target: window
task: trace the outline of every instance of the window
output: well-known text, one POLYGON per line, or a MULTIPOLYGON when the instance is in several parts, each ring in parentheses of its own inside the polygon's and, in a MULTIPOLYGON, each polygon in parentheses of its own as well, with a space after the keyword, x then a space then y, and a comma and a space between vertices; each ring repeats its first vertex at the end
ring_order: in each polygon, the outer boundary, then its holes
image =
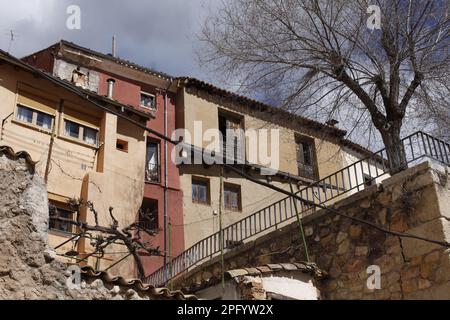
POLYGON ((72 121, 64 120, 64 135, 76 139, 81 140, 88 144, 96 146, 98 143, 98 130, 84 126, 72 121))
POLYGON ((17 118, 18 120, 30 123, 32 123, 33 119, 33 110, 29 108, 21 106, 18 106, 17 114, 17 118))
POLYGON ((193 176, 192 181, 192 200, 194 203, 209 204, 210 202, 209 180, 208 179, 200 178, 194 178, 193 176))
POLYGON ((83 140, 87 143, 92 145, 96 145, 97 143, 97 130, 91 128, 85 127, 84 126, 83 135, 83 140))
POLYGON ((230 210, 237 211, 241 211, 242 208, 241 203, 241 189, 239 185, 235 185, 226 183, 224 183, 224 208, 230 210))
POLYGON ((124 152, 128 152, 128 142, 120 139, 117 139, 116 144, 116 149, 124 152))
POLYGON ((143 92, 141 92, 140 99, 140 105, 143 107, 151 109, 156 109, 156 100, 154 95, 143 92))
POLYGON ((37 114, 37 120, 36 124, 39 126, 45 128, 43 129, 51 130, 52 126, 53 117, 49 115, 39 112, 37 114))
POLYGON ((74 233, 74 227, 69 221, 74 219, 74 212, 68 210, 67 206, 60 204, 56 204, 50 203, 49 210, 49 229, 63 232, 68 233, 74 233))
POLYGON ((54 117, 50 115, 30 108, 21 105, 17 105, 17 114, 16 116, 17 120, 28 123, 33 124, 47 130, 52 130, 53 121, 54 117))
POLYGON ((71 121, 65 120, 65 135, 68 136, 78 139, 79 137, 80 129, 80 125, 71 121))
POLYGON ((155 183, 161 182, 160 181, 159 148, 159 143, 153 142, 149 142, 147 145, 146 168, 146 172, 145 170, 146 176, 146 182, 155 183))
POLYGON ((139 213, 139 225, 143 228, 144 228, 148 230, 156 230, 159 228, 158 215, 158 201, 153 199, 145 198, 144 197, 139 213))
POLYGON ((244 160, 244 145, 245 145, 242 133, 242 121, 238 116, 234 116, 226 114, 220 114, 218 119, 219 127, 219 131, 221 132, 223 141, 222 140, 222 145, 223 155, 228 159, 232 159, 234 163, 239 160, 244 160))
POLYGON ((318 176, 317 171, 315 155, 315 150, 314 141, 312 138, 302 137, 297 137, 296 141, 297 153, 297 160, 298 172, 299 176, 300 176, 315 180, 318 176))

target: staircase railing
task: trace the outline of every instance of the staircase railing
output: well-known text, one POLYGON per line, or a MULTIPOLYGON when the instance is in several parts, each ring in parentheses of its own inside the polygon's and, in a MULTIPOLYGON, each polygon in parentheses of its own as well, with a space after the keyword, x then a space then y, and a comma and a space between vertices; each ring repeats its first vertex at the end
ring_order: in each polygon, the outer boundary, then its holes
MULTIPOLYGON (((296 215, 294 201, 296 201, 302 218, 315 210, 315 206, 308 206, 298 200, 288 196, 246 217, 201 240, 174 258, 167 264, 145 278, 143 282, 157 286, 166 284, 168 280, 185 271, 201 263, 218 255, 221 251, 221 242, 225 250, 234 248, 264 232, 268 233, 276 228, 281 224, 286 224, 295 221, 296 215)), ((303 188, 296 193, 303 198, 317 204, 323 204, 335 200, 339 200, 345 194, 362 190, 374 182, 378 182, 389 176, 386 149, 381 150, 303 188)), ((450 165, 450 145, 425 133, 419 131, 407 137, 402 140, 408 164, 412 164, 425 157, 429 157, 445 165, 450 165)))

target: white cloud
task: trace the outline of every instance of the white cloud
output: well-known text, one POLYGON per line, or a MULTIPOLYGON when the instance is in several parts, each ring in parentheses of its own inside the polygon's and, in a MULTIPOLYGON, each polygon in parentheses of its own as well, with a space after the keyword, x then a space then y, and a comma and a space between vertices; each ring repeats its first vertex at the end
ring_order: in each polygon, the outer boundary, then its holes
POLYGON ((194 48, 199 45, 195 34, 199 29, 207 11, 211 6, 209 0, 154 0, 150 1, 132 0, 125 1, 119 0, 16 0, 12 3, 8 0, 0 0, 0 49, 7 50, 10 44, 10 30, 14 30, 15 38, 11 50, 12 55, 20 57, 46 47, 62 39, 74 42, 92 49, 107 53, 111 50, 111 37, 116 34, 118 41, 118 54, 122 57, 173 75, 188 75, 201 76, 201 71, 197 65, 194 52, 194 48), (67 7, 72 4, 79 5, 81 9, 81 30, 70 30, 66 29, 67 7))

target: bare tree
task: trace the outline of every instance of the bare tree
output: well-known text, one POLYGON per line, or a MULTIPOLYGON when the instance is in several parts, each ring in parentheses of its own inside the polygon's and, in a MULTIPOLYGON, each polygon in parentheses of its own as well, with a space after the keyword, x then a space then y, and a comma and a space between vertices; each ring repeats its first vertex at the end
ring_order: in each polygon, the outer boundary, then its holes
POLYGON ((422 116, 434 108, 430 105, 437 97, 431 90, 439 83, 444 82, 444 95, 448 95, 449 55, 449 2, 438 0, 377 0, 373 1, 355 0, 229 0, 207 21, 202 31, 201 38, 206 44, 200 55, 202 64, 213 68, 228 79, 235 79, 242 85, 241 89, 262 91, 282 87, 285 93, 278 106, 303 113, 312 108, 316 112, 325 111, 330 117, 337 113, 345 113, 360 121, 364 120, 364 114, 379 132, 386 148, 392 172, 406 168, 406 159, 400 136, 406 113, 414 104, 422 116), (361 114, 353 117, 353 113, 361 114))
MULTIPOLYGON (((139 221, 131 224, 119 230, 119 222, 114 216, 112 207, 109 208, 109 215, 112 223, 108 226, 103 226, 99 225, 98 213, 94 207, 93 203, 89 201, 85 202, 77 199, 71 199, 68 203, 71 210, 75 212, 76 216, 76 220, 63 218, 58 216, 56 207, 50 207, 50 220, 77 227, 78 241, 83 237, 87 237, 91 239, 91 245, 94 250, 86 256, 82 256, 84 260, 91 256, 103 257, 105 253, 105 249, 112 244, 120 244, 125 246, 130 254, 134 259, 139 275, 141 279, 145 277, 145 270, 141 258, 142 254, 153 256, 161 256, 160 248, 153 248, 150 243, 143 241, 142 232, 153 237, 157 230, 152 228, 154 224, 150 217, 140 210, 139 215, 139 221), (85 221, 81 221, 81 210, 82 206, 86 206, 88 210, 94 218, 95 225, 91 225, 85 221)), ((78 255, 77 251, 71 255, 78 255)))

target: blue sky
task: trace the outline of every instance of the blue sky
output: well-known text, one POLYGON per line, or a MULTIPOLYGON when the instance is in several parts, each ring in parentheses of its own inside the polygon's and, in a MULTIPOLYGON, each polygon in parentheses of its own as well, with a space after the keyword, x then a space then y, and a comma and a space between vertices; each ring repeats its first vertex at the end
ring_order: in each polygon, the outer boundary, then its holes
POLYGON ((195 76, 209 81, 205 70, 199 68, 194 50, 201 50, 201 45, 196 36, 207 14, 216 7, 219 1, 195 0, 55 0, 0 0, 0 48, 6 51, 10 48, 10 54, 20 57, 46 47, 62 39, 68 40, 101 52, 107 53, 111 52, 111 40, 114 34, 117 38, 117 52, 118 56, 175 76, 195 76), (78 5, 81 10, 81 30, 69 30, 65 24, 69 16, 66 11, 69 5, 78 5), (10 44, 10 30, 14 30, 15 40, 10 44))

